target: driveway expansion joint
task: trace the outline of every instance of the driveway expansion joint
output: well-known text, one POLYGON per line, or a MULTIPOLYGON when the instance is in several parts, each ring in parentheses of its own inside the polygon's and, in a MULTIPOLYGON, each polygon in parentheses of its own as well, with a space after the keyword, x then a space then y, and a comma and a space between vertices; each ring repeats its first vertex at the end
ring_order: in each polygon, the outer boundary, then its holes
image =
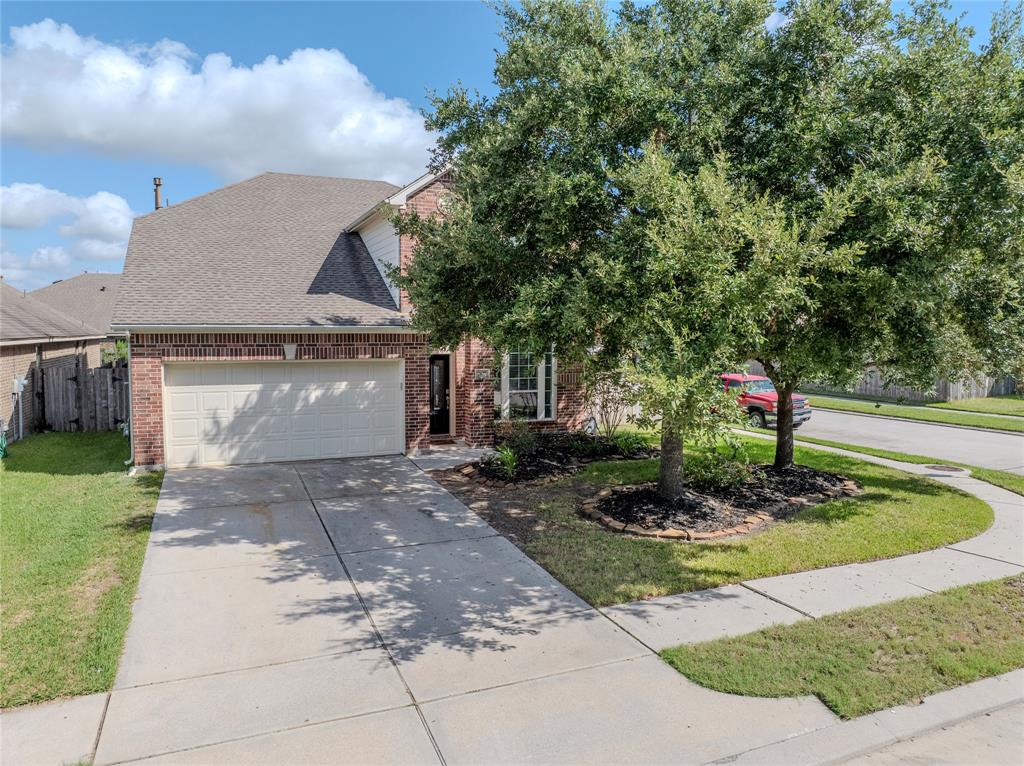
POLYGON ((386 642, 370 611, 329 530, 314 499, 311 495, 305 481, 297 467, 295 470, 301 484, 313 506, 315 512, 341 566, 377 639, 383 650, 387 655, 392 667, 400 679, 442 766, 446 764, 444 756, 433 734, 414 694, 403 674, 390 648, 386 642))

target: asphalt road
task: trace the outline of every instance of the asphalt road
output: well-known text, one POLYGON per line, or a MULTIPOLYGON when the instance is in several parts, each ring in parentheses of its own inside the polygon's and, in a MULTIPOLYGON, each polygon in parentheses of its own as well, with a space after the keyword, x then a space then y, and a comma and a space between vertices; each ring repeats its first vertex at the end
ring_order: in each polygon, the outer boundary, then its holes
POLYGON ((922 423, 892 418, 886 418, 815 409, 811 419, 796 431, 797 437, 805 436, 929 457, 983 467, 1004 470, 1024 475, 1024 435, 1011 434, 922 423))

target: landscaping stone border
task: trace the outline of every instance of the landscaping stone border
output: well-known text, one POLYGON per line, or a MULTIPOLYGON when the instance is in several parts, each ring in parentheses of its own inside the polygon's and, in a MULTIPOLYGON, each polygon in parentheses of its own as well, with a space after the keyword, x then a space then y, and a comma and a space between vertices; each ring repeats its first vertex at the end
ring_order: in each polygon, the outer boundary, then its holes
POLYGON ((752 511, 744 519, 742 524, 708 532, 703 532, 690 529, 649 529, 619 521, 599 510, 598 506, 601 500, 615 493, 656 486, 654 484, 632 485, 602 489, 595 495, 582 503, 579 510, 582 515, 595 521, 612 530, 642 537, 680 541, 704 541, 750 533, 776 520, 774 514, 784 509, 794 510, 804 507, 810 507, 840 497, 852 497, 863 493, 863 487, 854 480, 845 479, 842 486, 824 492, 792 497, 758 511, 752 511))

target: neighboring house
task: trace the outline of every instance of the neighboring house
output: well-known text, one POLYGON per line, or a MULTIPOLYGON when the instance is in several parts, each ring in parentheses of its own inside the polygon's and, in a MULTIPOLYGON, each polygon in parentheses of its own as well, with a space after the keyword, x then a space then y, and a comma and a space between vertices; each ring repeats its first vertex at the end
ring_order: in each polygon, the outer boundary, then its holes
POLYGON ((386 278, 387 265, 405 268, 414 254, 414 243, 399 235, 381 213, 382 208, 414 209, 423 215, 440 215, 448 181, 444 175, 427 175, 403 188, 376 181, 267 173, 135 219, 113 321, 114 329, 130 333, 133 454, 136 466, 214 465, 416 452, 438 441, 458 440, 474 446, 493 442, 495 413, 526 418, 542 429, 574 427, 583 423, 583 396, 577 372, 559 369, 552 354, 537 359, 513 351, 496 363, 494 352, 477 340, 453 349, 436 348, 409 326, 409 299, 386 278))
POLYGON ((0 419, 9 438, 37 430, 45 425, 41 403, 43 394, 40 370, 63 365, 73 366, 81 360, 85 366, 94 367, 100 365, 101 347, 110 329, 94 327, 0 281, 0 387, 0 419), (27 383, 19 398, 14 394, 15 380, 24 377, 27 383))
POLYGON ((41 301, 71 317, 75 318, 90 326, 107 332, 111 341, 108 345, 112 348, 114 340, 125 337, 126 333, 122 332, 114 333, 111 329, 111 320, 120 281, 121 275, 109 273, 85 273, 58 281, 30 292, 31 297, 41 301))

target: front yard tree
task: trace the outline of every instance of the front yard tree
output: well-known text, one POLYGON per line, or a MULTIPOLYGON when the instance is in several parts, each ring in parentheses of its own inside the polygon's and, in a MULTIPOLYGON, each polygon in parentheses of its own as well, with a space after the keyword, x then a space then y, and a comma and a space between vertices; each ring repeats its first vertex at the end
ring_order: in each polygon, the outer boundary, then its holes
MULTIPOLYGON (((417 255, 402 281, 416 308, 414 321, 444 344, 477 335, 498 347, 557 348, 560 355, 610 367, 634 358, 650 384, 648 403, 669 427, 667 452, 680 449, 700 395, 710 402, 711 390, 697 382, 749 356, 760 360, 781 393, 776 466, 792 463, 792 424, 788 393, 808 378, 849 382, 871 361, 905 381, 922 382, 939 373, 983 369, 1000 353, 1004 364, 1021 356, 1022 91, 1020 13, 1008 9, 998 16, 986 48, 971 51, 969 30, 945 18, 939 4, 918 3, 905 15, 894 15, 882 0, 808 0, 786 4, 781 27, 764 25, 776 7, 771 0, 679 0, 638 7, 627 3, 613 16, 594 3, 529 1, 501 7, 505 46, 496 63, 497 94, 485 97, 457 88, 435 99, 427 124, 440 133, 434 164, 454 168, 454 197, 443 221, 401 217, 397 225, 420 240, 417 255)), ((674 459, 663 465, 662 490, 670 495, 680 489, 674 459)))

